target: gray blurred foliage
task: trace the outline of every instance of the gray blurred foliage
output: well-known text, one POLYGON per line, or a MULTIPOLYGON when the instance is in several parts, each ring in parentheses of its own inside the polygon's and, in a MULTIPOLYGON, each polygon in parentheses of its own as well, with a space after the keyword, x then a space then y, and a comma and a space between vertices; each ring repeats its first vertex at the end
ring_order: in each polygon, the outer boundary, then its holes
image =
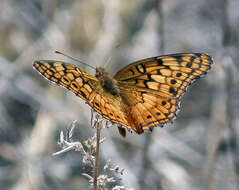
MULTIPOLYGON (((183 52, 204 52, 213 56, 215 63, 212 69, 205 78, 199 80, 191 86, 183 98, 180 112, 174 123, 162 128, 155 128, 152 133, 146 133, 142 135, 128 133, 126 139, 122 138, 115 127, 104 129, 102 136, 107 137, 101 148, 101 168, 106 160, 110 159, 126 171, 121 180, 116 183, 136 189, 167 190, 181 189, 188 190, 222 190, 227 189, 234 190, 239 189, 239 150, 238 146, 239 124, 238 115, 239 111, 238 60, 239 44, 239 0, 231 0, 117 0, 0 0, 0 189, 20 190, 37 189, 47 190, 54 189, 63 190, 90 189, 86 178, 80 174, 92 171, 81 163, 80 154, 76 152, 71 152, 58 156, 51 155, 59 149, 57 145, 59 130, 66 130, 73 120, 79 121, 78 132, 75 138, 83 141, 95 132, 90 128, 90 109, 82 100, 64 89, 51 84, 36 73, 32 67, 32 61, 40 59, 49 59, 62 60, 78 64, 60 55, 54 54, 55 50, 62 51, 72 56, 77 57, 93 66, 102 66, 111 55, 112 59, 106 68, 112 75, 131 62, 144 58, 170 53, 183 52)), ((88 71, 94 73, 93 69, 80 65, 88 71)))

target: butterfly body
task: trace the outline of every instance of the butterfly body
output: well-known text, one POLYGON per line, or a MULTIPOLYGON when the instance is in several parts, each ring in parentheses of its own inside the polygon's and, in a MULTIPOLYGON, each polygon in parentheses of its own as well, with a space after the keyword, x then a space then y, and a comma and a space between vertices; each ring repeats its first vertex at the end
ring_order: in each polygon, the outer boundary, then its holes
MULTIPOLYGON (((213 62, 211 57, 203 53, 184 53, 182 54, 173 54, 154 57, 141 60, 128 65, 122 69, 113 77, 103 68, 96 68, 96 74, 94 76, 77 66, 63 62, 57 61, 51 61, 47 60, 35 61, 33 65, 36 70, 41 73, 44 77, 53 82, 67 88, 87 102, 94 110, 110 121, 126 128, 133 130, 139 134, 144 132, 147 129, 152 130, 152 127, 161 126, 171 121, 175 118, 178 111, 181 97, 184 93, 189 85, 196 79, 207 73, 213 62)), ((124 130, 120 129, 120 133, 125 134, 124 130)))
POLYGON ((107 92, 108 92, 114 96, 118 97, 119 95, 119 88, 117 84, 117 81, 112 78, 109 74, 110 73, 106 72, 104 68, 98 67, 97 69, 96 67, 96 72, 95 76, 100 82, 100 84, 102 88, 103 89, 107 92))

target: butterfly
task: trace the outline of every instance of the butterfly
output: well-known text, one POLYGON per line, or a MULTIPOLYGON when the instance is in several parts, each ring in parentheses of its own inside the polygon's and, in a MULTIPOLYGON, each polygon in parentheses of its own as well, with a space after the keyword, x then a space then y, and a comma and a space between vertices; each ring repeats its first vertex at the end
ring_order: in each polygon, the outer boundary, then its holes
POLYGON ((207 73, 213 63, 212 57, 204 53, 181 53, 177 54, 171 54, 148 58, 134 62, 124 67, 116 73, 113 78, 103 67, 96 67, 96 72, 94 76, 78 66, 60 61, 48 60, 41 60, 33 62, 33 67, 42 75, 47 79, 70 90, 89 104, 92 108, 106 119, 118 125, 119 131, 122 136, 126 135, 125 128, 132 130, 139 134, 143 133, 147 129, 152 130, 153 127, 160 126, 170 122, 175 118, 179 110, 181 98, 190 84, 194 81, 207 73))

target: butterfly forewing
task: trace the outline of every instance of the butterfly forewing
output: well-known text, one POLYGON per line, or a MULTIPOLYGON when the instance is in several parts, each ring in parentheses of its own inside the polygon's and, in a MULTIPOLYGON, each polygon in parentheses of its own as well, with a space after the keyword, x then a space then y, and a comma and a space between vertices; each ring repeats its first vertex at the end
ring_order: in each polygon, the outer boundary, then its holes
POLYGON ((47 60, 42 60, 40 61, 35 61, 33 65, 34 68, 42 75, 47 79, 51 81, 68 89, 84 100, 88 100, 91 93, 97 84, 98 83, 98 79, 84 70, 80 68, 70 64, 64 62, 47 60))
POLYGON ((195 53, 196 54, 191 53, 189 54, 176 54, 156 57, 143 60, 133 63, 125 67, 117 73, 114 77, 116 80, 120 81, 120 85, 124 86, 135 86, 139 89, 147 89, 147 91, 169 98, 174 97, 178 98, 184 93, 188 85, 194 80, 205 74, 211 67, 212 61, 211 57, 205 54, 195 53))

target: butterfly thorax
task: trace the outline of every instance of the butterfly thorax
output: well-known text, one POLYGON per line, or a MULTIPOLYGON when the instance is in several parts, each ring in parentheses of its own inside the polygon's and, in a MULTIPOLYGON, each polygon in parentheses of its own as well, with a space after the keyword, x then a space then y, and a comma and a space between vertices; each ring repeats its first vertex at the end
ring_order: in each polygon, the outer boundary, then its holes
POLYGON ((98 67, 97 69, 96 67, 96 72, 95 76, 98 80, 99 79, 101 85, 104 90, 115 96, 119 96, 119 89, 115 80, 110 76, 108 72, 106 72, 104 68, 98 67))

